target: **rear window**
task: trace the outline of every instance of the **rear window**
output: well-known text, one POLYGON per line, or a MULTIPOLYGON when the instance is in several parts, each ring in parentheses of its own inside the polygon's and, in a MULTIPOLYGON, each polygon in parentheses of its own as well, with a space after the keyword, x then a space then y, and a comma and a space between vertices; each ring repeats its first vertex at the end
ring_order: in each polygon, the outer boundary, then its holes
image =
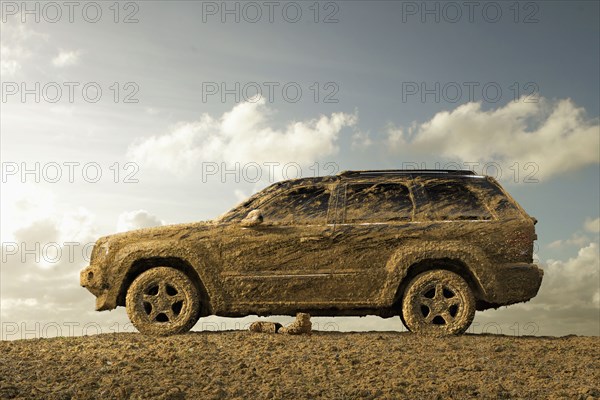
POLYGON ((485 198, 488 208, 497 215, 507 216, 519 215, 519 211, 512 202, 508 199, 499 186, 499 184, 490 182, 488 180, 480 179, 471 183, 473 189, 478 193, 480 198, 485 198))
POLYGON ((345 222, 350 223, 373 222, 382 222, 405 221, 411 220, 413 209, 413 203, 408 188, 404 185, 396 183, 380 183, 376 184, 368 183, 363 183, 359 184, 348 184, 346 188, 346 205, 345 222))
POLYGON ((464 185, 459 183, 432 183, 425 184, 424 189, 428 199, 428 204, 422 208, 430 208, 431 213, 436 219, 445 220, 487 220, 493 217, 482 201, 464 185))

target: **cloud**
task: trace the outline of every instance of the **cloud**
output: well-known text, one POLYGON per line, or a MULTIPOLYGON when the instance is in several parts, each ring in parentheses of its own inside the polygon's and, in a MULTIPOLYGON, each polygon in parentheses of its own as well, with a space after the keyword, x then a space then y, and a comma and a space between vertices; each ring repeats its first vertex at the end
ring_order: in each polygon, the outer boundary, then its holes
POLYGON ((566 245, 577 246, 582 246, 589 242, 590 238, 587 236, 578 232, 574 232, 569 239, 560 239, 552 242, 547 245, 548 248, 555 249, 560 248, 566 245))
MULTIPOLYGON (((7 206, 3 197, 2 205, 7 212, 15 211, 17 218, 11 220, 11 241, 19 245, 19 251, 15 253, 8 243, 3 243, 2 253, 4 258, 0 271, 2 283, 0 317, 3 322, 1 335, 3 339, 55 335, 58 327, 63 335, 69 334, 70 324, 77 324, 73 331, 78 334, 132 330, 123 307, 107 314, 94 312, 94 297, 79 285, 79 271, 89 263, 89 251, 84 246, 96 240, 99 235, 95 216, 84 208, 62 207, 40 190, 23 197, 12 195, 9 199, 17 205, 7 206), (49 243, 58 243, 59 257, 42 249, 49 243), (66 242, 79 242, 70 250, 66 242), (42 259, 38 261, 33 253, 41 255, 42 259)), ((539 294, 531 302, 479 313, 470 332, 496 332, 498 326, 505 335, 535 333, 544 335, 579 334, 596 335, 600 333, 600 286, 600 258, 597 243, 589 242, 581 247, 575 256, 565 260, 553 259, 543 263, 545 274, 539 294)), ((323 328, 350 330, 372 330, 403 329, 399 318, 384 319, 370 317, 366 318, 323 318, 318 320, 323 328)), ((162 224, 161 220, 144 210, 123 212, 119 217, 118 225, 125 230, 162 224)), ((201 321, 195 329, 210 329, 212 320, 219 326, 225 321, 233 324, 253 319, 231 320, 212 317, 201 321)), ((239 197, 246 196, 238 192, 239 197)))
MULTIPOLYGON (((21 66, 17 60, 13 59, 2 59, 0 62, 0 75, 7 76, 12 76, 16 74, 20 70, 21 66)), ((5 47, 1 47, 1 51, 2 55, 0 57, 4 58, 7 52, 5 47)))
POLYGON ((372 145, 373 144, 373 140, 372 140, 369 132, 357 131, 353 134, 352 139, 352 149, 366 148, 372 145))
POLYGON ((584 223, 584 229, 589 232, 592 233, 600 233, 600 218, 593 219, 589 218, 587 218, 584 223))
POLYGON ((600 143, 600 127, 597 119, 588 118, 584 109, 576 106, 571 99, 552 101, 540 97, 538 103, 530 103, 520 100, 511 102, 503 107, 486 111, 482 110, 481 103, 469 103, 461 105, 451 111, 440 112, 428 121, 420 124, 415 123, 408 128, 391 126, 388 130, 388 143, 394 148, 418 154, 435 155, 464 162, 476 162, 485 163, 493 161, 508 167, 519 161, 521 166, 529 162, 539 165, 539 176, 546 178, 568 171, 572 171, 589 165, 598 164, 600 157, 598 150, 600 143))
POLYGON ((119 215, 117 225, 117 231, 121 232, 144 228, 159 226, 164 225, 164 221, 161 220, 157 217, 149 213, 148 211, 140 209, 135 211, 124 212, 119 215))
POLYGON ((94 313, 94 296, 79 286, 79 271, 89 263, 90 247, 99 236, 98 225, 95 216, 85 208, 65 206, 55 201, 48 191, 38 189, 31 191, 25 190, 26 185, 22 185, 22 194, 37 194, 37 196, 20 196, 14 195, 2 200, 2 218, 3 232, 8 231, 11 235, 3 237, 2 250, 0 318, 2 322, 0 339, 15 339, 54 335, 64 335, 85 333, 108 332, 125 329, 128 320, 123 310, 111 313, 94 313), (16 214, 15 218, 5 221, 5 210, 16 214))
POLYGON ((600 335, 600 258, 597 243, 592 242, 580 248, 576 256, 565 260, 548 260, 543 266, 545 273, 538 295, 529 302, 513 305, 496 310, 490 310, 476 314, 476 322, 473 327, 475 332, 500 332, 510 335, 536 334, 541 335, 564 335, 576 333, 582 335, 600 335))
POLYGON ((43 47, 48 40, 48 35, 38 33, 28 28, 24 24, 2 23, 2 34, 0 40, 0 74, 5 78, 13 77, 19 73, 24 65, 39 49, 43 47))
POLYGON ((198 120, 179 124, 169 133, 136 141, 128 150, 128 156, 138 163, 180 175, 191 172, 201 161, 234 163, 295 162, 301 165, 308 165, 321 158, 335 154, 338 150, 337 141, 340 132, 343 128, 355 125, 358 119, 355 114, 336 113, 304 121, 291 121, 282 129, 275 129, 269 126, 269 118, 273 112, 265 104, 265 99, 252 100, 238 105, 230 111, 217 118, 205 113, 198 120))
POLYGON ((79 62, 80 51, 70 51, 60 50, 59 54, 53 58, 52 63, 55 67, 65 67, 75 65, 79 62))
POLYGON ((23 44, 26 37, 27 32, 23 26, 20 26, 19 29, 9 28, 2 27, 2 39, 0 42, 0 74, 5 77, 10 77, 15 75, 21 69, 21 65, 31 54, 23 44))
POLYGON ((576 257, 570 258, 566 261, 556 260, 548 260, 543 284, 536 302, 544 307, 565 308, 576 310, 583 310, 592 306, 596 309, 596 318, 600 309, 600 304, 593 300, 599 296, 600 290, 600 261, 598 243, 590 243, 586 246, 581 248, 576 257))
POLYGON ((238 202, 241 202, 245 200, 249 197, 249 195, 243 191, 238 189, 234 189, 234 194, 238 202))
MULTIPOLYGON (((80 208, 64 212, 39 216, 19 226, 14 226, 11 240, 2 242, 2 285, 1 320, 7 322, 25 322, 29 324, 62 320, 77 320, 85 311, 85 307, 93 306, 92 301, 85 301, 85 292, 78 286, 78 272, 88 262, 87 257, 86 245, 91 244, 98 236, 94 216, 84 209, 80 208)), ((37 205, 31 204, 25 208, 35 209, 37 205)), ((42 198, 38 202, 45 203, 48 198, 42 198)))
MULTIPOLYGON (((548 244, 547 247, 553 249, 557 249, 562 247, 566 245, 571 246, 576 246, 581 247, 585 245, 591 241, 590 236, 585 234, 580 229, 572 234, 570 238, 566 239, 562 239, 556 240, 548 244)), ((600 231, 599 227, 600 223, 600 218, 597 218, 594 220, 588 217, 583 224, 583 230, 597 235, 600 231)), ((596 235, 596 242, 598 238, 596 235)))

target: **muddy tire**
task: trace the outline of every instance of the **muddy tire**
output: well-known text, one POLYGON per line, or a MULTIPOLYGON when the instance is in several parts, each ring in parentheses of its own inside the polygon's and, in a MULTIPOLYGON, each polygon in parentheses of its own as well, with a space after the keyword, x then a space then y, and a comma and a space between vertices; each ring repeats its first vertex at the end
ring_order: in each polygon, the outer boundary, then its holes
POLYGON ((404 293, 402 301, 402 316, 404 324, 411 332, 438 336, 443 335, 461 334, 467 330, 473 320, 475 313, 475 300, 472 292, 465 280, 460 276, 452 272, 444 270, 434 270, 419 274, 409 283, 404 293))
POLYGON ((169 335, 183 333, 189 331, 198 320, 200 312, 200 299, 198 290, 192 281, 183 272, 167 267, 156 267, 145 272, 138 276, 129 287, 126 298, 126 307, 127 313, 132 323, 140 333, 151 335, 169 335))

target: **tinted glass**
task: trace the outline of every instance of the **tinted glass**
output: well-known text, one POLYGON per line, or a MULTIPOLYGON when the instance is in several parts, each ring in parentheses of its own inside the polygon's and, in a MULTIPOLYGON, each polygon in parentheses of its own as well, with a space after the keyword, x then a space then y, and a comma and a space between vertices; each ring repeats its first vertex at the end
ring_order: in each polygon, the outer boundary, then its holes
POLYGON ((330 192, 326 188, 318 186, 303 186, 284 192, 260 207, 262 213, 265 221, 270 222, 319 223, 325 223, 327 216, 328 205, 330 196, 330 192))
POLYGON ((377 222, 406 221, 411 219, 413 209, 413 205, 408 188, 402 184, 390 183, 383 184, 348 184, 346 191, 346 212, 345 219, 346 223, 377 222))
POLYGON ((483 220, 491 218, 491 214, 485 206, 466 186, 456 183, 431 183, 425 185, 425 191, 429 201, 423 208, 430 208, 430 213, 442 220, 483 220))
POLYGON ((511 216, 519 213, 517 208, 511 202, 497 185, 497 184, 482 179, 476 181, 471 184, 472 190, 474 189, 478 194, 480 198, 485 198, 489 209, 497 215, 511 216))

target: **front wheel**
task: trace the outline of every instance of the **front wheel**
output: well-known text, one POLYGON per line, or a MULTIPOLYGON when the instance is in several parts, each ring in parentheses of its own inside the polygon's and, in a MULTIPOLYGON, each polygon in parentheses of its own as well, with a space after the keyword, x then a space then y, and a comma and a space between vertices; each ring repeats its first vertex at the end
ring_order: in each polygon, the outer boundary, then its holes
POLYGON ((405 325, 411 332, 438 335, 461 334, 467 330, 473 320, 475 313, 475 300, 471 290, 465 280, 457 274, 446 270, 432 270, 417 275, 408 285, 404 293, 402 301, 402 315, 405 325))
POLYGON ((126 298, 126 310, 131 321, 140 333, 151 335, 167 335, 183 333, 189 331, 198 320, 200 312, 200 300, 198 291, 196 287, 186 274, 178 270, 167 267, 156 267, 142 273, 134 280, 128 290, 126 298))

